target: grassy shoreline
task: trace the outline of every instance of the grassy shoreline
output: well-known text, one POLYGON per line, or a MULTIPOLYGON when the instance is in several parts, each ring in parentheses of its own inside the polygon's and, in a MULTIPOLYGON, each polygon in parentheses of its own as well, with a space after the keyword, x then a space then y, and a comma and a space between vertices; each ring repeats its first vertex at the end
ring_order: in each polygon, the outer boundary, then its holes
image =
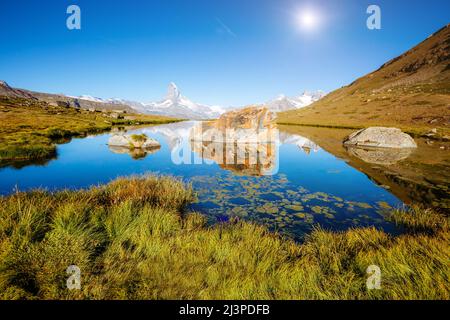
POLYGON ((27 99, 0 97, 0 121, 2 125, 0 132, 0 162, 10 162, 16 160, 41 160, 54 157, 56 153, 56 144, 66 142, 74 137, 82 137, 92 134, 97 134, 109 131, 114 127, 125 126, 162 124, 181 121, 182 120, 156 116, 127 114, 121 119, 112 118, 111 113, 93 112, 69 107, 53 106, 44 102, 27 99))
POLYGON ((252 223, 234 221, 209 227, 200 214, 185 212, 185 207, 195 196, 193 190, 178 180, 167 177, 146 176, 119 179, 107 185, 79 191, 62 191, 54 193, 35 191, 0 197, 0 299, 450 299, 449 279, 450 275, 448 244, 450 238, 448 218, 431 211, 415 208, 408 212, 393 211, 391 220, 407 229, 405 234, 394 237, 373 228, 352 229, 345 232, 331 232, 316 228, 302 244, 295 243, 252 223), (378 265, 382 272, 381 290, 366 290, 366 268, 371 265, 378 265), (66 268, 74 264, 81 268, 81 290, 68 290, 66 268))
POLYGON ((436 134, 430 135, 430 128, 411 128, 405 127, 401 125, 396 124, 369 124, 357 126, 353 125, 335 125, 327 124, 311 123, 289 122, 285 121, 281 121, 276 123, 277 125, 284 126, 315 127, 316 128, 338 129, 357 130, 364 129, 370 127, 382 126, 387 127, 398 127, 404 132, 410 135, 415 138, 426 138, 430 140, 445 141, 449 141, 448 134, 441 132, 437 132, 436 134))
POLYGON ((295 126, 314 127, 320 128, 339 129, 348 129, 357 130, 365 128, 362 126, 347 126, 343 125, 343 126, 336 125, 332 125, 312 124, 295 123, 285 122, 277 122, 277 125, 286 126, 295 126))

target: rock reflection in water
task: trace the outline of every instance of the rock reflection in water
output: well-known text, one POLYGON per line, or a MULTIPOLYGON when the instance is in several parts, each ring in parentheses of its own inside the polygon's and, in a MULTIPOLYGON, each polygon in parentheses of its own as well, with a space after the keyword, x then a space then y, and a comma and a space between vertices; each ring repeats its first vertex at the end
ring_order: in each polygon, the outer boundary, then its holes
POLYGON ((272 175, 278 171, 277 152, 278 147, 276 142, 272 143, 251 143, 213 142, 191 141, 192 151, 199 155, 202 159, 211 160, 218 164, 221 168, 232 171, 238 174, 243 175, 255 176, 272 175))
POLYGON ((407 158, 411 155, 413 149, 406 149, 378 148, 372 148, 350 147, 345 148, 349 154, 358 158, 368 163, 383 165, 392 165, 407 158))
POLYGON ((222 168, 241 175, 256 176, 263 176, 277 174, 279 166, 279 145, 295 145, 303 152, 308 155, 312 152, 316 153, 320 150, 319 146, 310 140, 298 135, 288 135, 278 130, 274 125, 269 128, 257 129, 232 129, 230 130, 218 129, 208 124, 203 123, 199 123, 191 129, 190 138, 192 151, 203 159, 211 160, 218 164, 222 168))
POLYGON ((151 154, 153 154, 159 151, 161 149, 158 147, 147 149, 135 148, 133 149, 122 147, 109 146, 109 150, 113 153, 118 154, 129 154, 134 160, 142 159, 151 154))
POLYGON ((222 168, 244 175, 260 176, 265 175, 272 175, 278 173, 278 157, 279 135, 278 130, 273 122, 274 115, 265 108, 250 107, 242 110, 229 112, 221 116, 218 120, 210 122, 202 122, 193 127, 190 133, 191 149, 203 159, 212 160, 218 164, 222 168))

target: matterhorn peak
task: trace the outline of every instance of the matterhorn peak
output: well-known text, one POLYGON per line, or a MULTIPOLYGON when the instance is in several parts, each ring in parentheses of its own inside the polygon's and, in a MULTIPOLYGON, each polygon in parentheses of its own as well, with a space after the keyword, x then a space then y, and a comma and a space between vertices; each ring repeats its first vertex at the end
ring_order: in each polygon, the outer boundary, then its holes
POLYGON ((166 97, 167 100, 175 101, 179 99, 180 97, 180 93, 178 88, 175 83, 172 82, 168 85, 168 89, 166 97))

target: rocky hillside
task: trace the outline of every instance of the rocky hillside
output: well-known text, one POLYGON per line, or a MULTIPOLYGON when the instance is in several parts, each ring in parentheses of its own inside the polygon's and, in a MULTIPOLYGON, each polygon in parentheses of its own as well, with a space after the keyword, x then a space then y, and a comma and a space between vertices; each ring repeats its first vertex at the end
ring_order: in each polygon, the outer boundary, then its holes
POLYGON ((51 105, 65 107, 72 107, 84 109, 107 110, 119 110, 137 113, 130 106, 123 104, 98 102, 57 94, 52 94, 29 91, 30 90, 12 88, 4 81, 0 81, 0 96, 3 96, 11 98, 16 98, 29 99, 46 102, 51 105))
POLYGON ((362 127, 374 125, 396 126, 410 132, 423 133, 437 127, 439 133, 447 134, 450 128, 450 25, 447 25, 407 52, 383 65, 379 69, 328 95, 319 101, 306 108, 280 113, 278 123, 316 125, 338 127, 362 127))
POLYGON ((38 100, 31 93, 31 92, 25 90, 12 88, 4 81, 0 80, 0 96, 4 96, 14 98, 20 98, 31 99, 38 100))

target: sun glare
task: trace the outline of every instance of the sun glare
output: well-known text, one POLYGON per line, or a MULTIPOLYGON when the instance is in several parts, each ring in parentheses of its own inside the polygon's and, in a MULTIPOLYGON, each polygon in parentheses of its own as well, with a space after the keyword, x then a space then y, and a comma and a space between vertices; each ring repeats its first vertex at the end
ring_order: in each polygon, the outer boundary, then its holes
POLYGON ((303 31, 311 31, 317 29, 319 26, 321 21, 320 16, 317 12, 311 9, 303 9, 305 10, 300 10, 297 16, 297 20, 299 28, 303 31))

